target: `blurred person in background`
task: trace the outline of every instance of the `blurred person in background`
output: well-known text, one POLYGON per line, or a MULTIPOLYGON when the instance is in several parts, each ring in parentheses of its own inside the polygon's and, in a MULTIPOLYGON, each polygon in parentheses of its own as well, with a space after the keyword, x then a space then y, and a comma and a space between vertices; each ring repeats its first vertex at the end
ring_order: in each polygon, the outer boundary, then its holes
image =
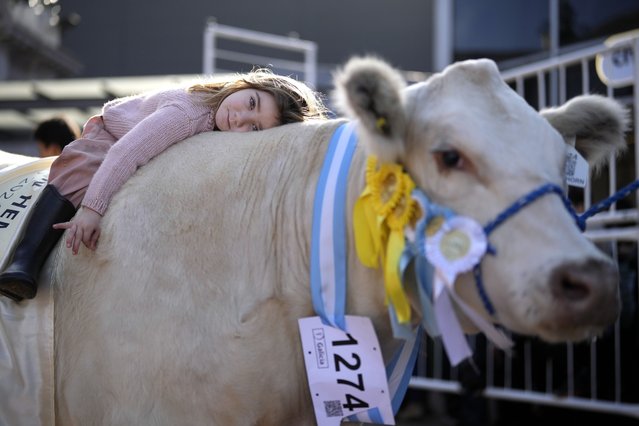
POLYGON ((58 156, 66 145, 75 140, 80 138, 81 133, 79 125, 68 117, 64 116, 58 116, 42 121, 36 128, 34 132, 34 138, 37 144, 40 157, 58 156))

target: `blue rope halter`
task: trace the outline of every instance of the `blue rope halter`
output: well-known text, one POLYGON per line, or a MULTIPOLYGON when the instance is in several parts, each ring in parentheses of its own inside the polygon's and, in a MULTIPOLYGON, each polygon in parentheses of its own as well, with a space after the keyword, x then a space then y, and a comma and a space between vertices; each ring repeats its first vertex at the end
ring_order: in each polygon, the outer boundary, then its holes
POLYGON ((639 188, 639 180, 637 180, 617 191, 616 193, 609 197, 592 206, 586 211, 578 217, 578 223, 581 230, 585 230, 585 223, 588 218, 606 209, 616 202, 627 196, 631 193, 635 191, 639 188))
MULTIPOLYGON (((560 186, 550 183, 544 184, 536 189, 518 199, 503 211, 494 219, 484 226, 484 231, 487 237, 499 226, 509 218, 542 196, 547 194, 554 193, 560 197, 565 207, 574 219, 576 224, 582 232, 586 229, 586 220, 620 200, 639 188, 639 179, 621 189, 611 196, 592 206, 585 212, 581 215, 577 214, 569 200, 560 186)), ((494 307, 489 298, 482 280, 481 262, 474 267, 473 271, 479 295, 483 303, 485 308, 490 315, 494 316, 496 312, 494 307)), ((495 256, 496 251, 493 247, 489 245, 487 252, 495 256)))

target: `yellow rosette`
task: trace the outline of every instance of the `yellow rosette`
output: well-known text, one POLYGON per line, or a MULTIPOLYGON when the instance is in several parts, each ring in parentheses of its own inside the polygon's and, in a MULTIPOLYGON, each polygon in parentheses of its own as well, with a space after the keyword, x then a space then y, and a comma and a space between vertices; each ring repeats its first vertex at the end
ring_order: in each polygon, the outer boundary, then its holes
POLYGON ((410 306, 399 276, 399 261, 405 246, 404 229, 414 218, 417 212, 416 202, 410 195, 415 186, 411 178, 403 171, 401 166, 396 164, 383 164, 379 166, 376 157, 372 156, 368 158, 366 173, 366 185, 355 205, 353 214, 356 251, 361 262, 367 267, 376 268, 381 264, 384 270, 385 287, 387 299, 394 307, 399 323, 408 323, 410 319, 410 306))

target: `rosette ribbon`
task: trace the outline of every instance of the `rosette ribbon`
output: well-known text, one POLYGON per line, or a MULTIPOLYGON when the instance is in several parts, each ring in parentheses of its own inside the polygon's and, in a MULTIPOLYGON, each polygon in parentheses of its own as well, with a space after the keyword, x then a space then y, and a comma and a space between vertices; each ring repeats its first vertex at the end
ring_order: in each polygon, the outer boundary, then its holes
POLYGON ((426 256, 435 269, 433 295, 434 299, 435 315, 440 328, 442 339, 450 361, 452 365, 456 365, 466 358, 470 357, 472 353, 457 317, 453 305, 459 310, 500 349, 507 351, 513 346, 511 340, 468 305, 456 294, 454 287, 455 280, 458 275, 469 271, 479 264, 487 249, 487 238, 482 226, 471 218, 460 216, 454 216, 442 222, 439 228, 432 231, 433 235, 426 238, 425 243, 426 256))
POLYGON ((378 164, 376 157, 369 156, 366 172, 366 185, 355 204, 353 214, 353 221, 356 251, 362 264, 374 269, 381 265, 383 269, 386 298, 391 314, 401 324, 410 324, 411 308, 403 287, 399 265, 405 246, 404 230, 416 213, 416 203, 411 194, 415 186, 411 178, 396 164, 378 164))

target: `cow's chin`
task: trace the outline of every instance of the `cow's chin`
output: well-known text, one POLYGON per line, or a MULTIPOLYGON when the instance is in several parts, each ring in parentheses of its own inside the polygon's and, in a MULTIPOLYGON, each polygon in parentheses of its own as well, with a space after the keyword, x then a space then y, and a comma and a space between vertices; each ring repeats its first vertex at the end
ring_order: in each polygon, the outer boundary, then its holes
POLYGON ((571 342, 576 343, 591 340, 601 336, 609 329, 610 324, 614 323, 616 316, 606 316, 606 318, 601 317, 601 322, 586 324, 580 324, 573 321, 567 321, 571 317, 563 315, 556 309, 554 314, 547 314, 544 320, 536 320, 525 324, 519 323, 510 323, 507 321, 502 325, 507 329, 514 333, 537 338, 548 343, 554 344, 571 342))
POLYGON ((610 317, 599 323, 595 324, 578 324, 574 322, 566 323, 560 320, 561 315, 555 315, 549 314, 544 321, 533 321, 524 324, 520 322, 504 320, 501 325, 511 332, 518 334, 537 338, 548 343, 553 343, 580 342, 594 339, 603 335, 608 329, 610 324, 614 323, 615 318, 610 317))
POLYGON ((601 336, 607 328, 600 327, 579 327, 571 329, 556 329, 548 326, 548 327, 542 325, 536 330, 534 334, 544 341, 550 343, 561 343, 572 342, 576 343, 591 340, 601 336))

